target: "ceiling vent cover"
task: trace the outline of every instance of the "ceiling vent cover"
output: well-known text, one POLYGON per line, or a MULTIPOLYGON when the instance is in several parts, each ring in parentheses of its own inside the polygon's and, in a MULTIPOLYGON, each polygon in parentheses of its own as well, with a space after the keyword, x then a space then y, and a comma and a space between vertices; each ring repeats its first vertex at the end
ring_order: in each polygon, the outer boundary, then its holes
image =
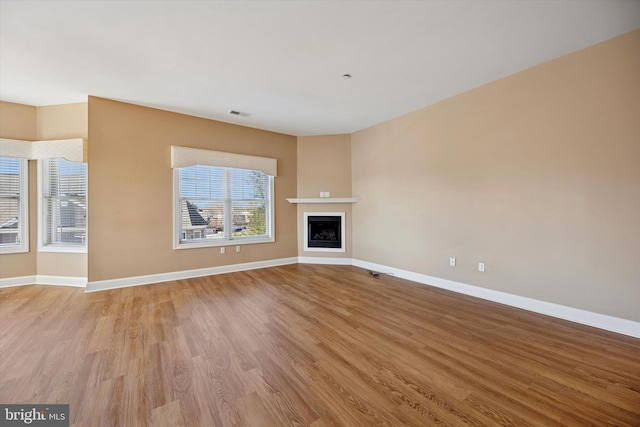
POLYGON ((251 116, 251 114, 246 112, 243 112, 235 110, 230 110, 229 113, 236 116, 247 117, 251 116))

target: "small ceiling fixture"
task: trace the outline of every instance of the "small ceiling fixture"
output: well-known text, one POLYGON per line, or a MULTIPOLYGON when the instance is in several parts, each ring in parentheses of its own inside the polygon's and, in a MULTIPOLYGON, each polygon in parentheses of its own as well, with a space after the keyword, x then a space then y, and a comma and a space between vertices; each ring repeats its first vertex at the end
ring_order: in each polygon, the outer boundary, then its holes
POLYGON ((341 76, 345 79, 349 79, 353 76, 352 75, 347 73, 348 74, 344 74, 341 76))
POLYGON ((230 110, 229 113, 230 114, 243 117, 247 117, 251 116, 251 113, 236 111, 238 110, 230 110))

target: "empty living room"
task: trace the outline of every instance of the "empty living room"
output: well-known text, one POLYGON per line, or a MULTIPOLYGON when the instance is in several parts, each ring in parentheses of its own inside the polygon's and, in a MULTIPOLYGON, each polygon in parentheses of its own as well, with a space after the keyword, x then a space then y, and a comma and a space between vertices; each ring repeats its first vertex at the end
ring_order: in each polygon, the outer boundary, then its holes
POLYGON ((296 1, 132 0, 126 1, 0 0, 0 426, 250 426, 640 426, 640 0, 462 0, 296 1))

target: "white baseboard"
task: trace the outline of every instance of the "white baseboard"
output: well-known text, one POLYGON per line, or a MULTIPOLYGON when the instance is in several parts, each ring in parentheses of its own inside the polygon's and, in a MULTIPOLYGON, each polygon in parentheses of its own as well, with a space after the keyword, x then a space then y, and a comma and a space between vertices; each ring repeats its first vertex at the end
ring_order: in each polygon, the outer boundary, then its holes
POLYGON ((349 265, 349 266, 353 265, 353 258, 343 258, 321 257, 298 257, 298 263, 305 264, 313 264, 336 265, 349 265))
POLYGON ((396 277, 511 306, 546 315, 634 337, 640 338, 640 322, 615 317, 498 291, 395 268, 375 263, 349 258, 311 257, 293 257, 279 259, 198 269, 91 282, 87 283, 87 279, 82 277, 48 276, 44 275, 26 276, 0 279, 0 288, 37 284, 86 287, 86 292, 90 292, 163 282, 263 268, 299 263, 305 264, 350 265, 386 274, 390 274, 396 277))
POLYGON ((550 316, 614 332, 634 337, 640 338, 640 322, 633 321, 570 307, 480 287, 422 274, 378 264, 354 259, 353 266, 375 271, 408 280, 499 303, 550 316))
POLYGON ((222 266, 172 272, 107 280, 88 282, 86 292, 91 292, 142 285, 206 276, 235 272, 299 263, 297 257, 279 259, 227 265, 222 266))
POLYGON ((56 285, 78 287, 87 287, 87 278, 85 277, 54 276, 44 275, 36 275, 36 283, 44 285, 56 285))
POLYGON ((26 276, 7 278, 0 278, 0 288, 4 288, 11 287, 29 285, 36 284, 37 280, 35 275, 30 276, 26 276))
POLYGON ((0 288, 38 284, 36 285, 55 285, 60 286, 83 287, 87 286, 87 278, 83 277, 60 276, 42 275, 34 275, 30 276, 26 276, 0 279, 0 288))

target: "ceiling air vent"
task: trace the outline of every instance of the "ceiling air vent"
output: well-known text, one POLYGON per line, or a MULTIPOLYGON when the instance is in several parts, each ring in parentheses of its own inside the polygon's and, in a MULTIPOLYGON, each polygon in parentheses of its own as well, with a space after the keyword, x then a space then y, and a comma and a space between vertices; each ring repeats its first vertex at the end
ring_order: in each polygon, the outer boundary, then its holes
POLYGON ((228 112, 232 115, 244 117, 248 117, 251 116, 251 113, 242 112, 234 110, 232 110, 228 112))

